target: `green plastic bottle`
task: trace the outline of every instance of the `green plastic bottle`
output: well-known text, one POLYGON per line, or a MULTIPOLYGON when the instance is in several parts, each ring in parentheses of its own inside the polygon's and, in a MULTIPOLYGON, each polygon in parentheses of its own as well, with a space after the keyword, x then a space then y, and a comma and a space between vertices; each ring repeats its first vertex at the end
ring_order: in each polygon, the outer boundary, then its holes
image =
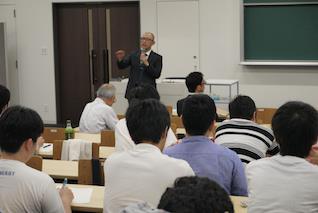
POLYGON ((74 129, 72 127, 71 120, 67 120, 66 122, 65 135, 65 140, 72 139, 74 138, 74 129))

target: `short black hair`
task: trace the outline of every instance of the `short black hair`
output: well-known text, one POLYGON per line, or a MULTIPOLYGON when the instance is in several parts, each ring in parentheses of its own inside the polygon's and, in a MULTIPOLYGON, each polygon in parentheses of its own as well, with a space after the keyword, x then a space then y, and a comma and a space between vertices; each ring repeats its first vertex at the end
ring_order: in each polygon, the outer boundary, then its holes
POLYGON ((1 85, 0 86, 0 115, 1 113, 8 104, 10 99, 10 92, 5 86, 1 85))
POLYGON ((0 147, 2 151, 9 153, 14 153, 18 152, 22 144, 28 139, 32 139, 33 143, 36 143, 37 138, 43 133, 43 122, 41 118, 38 113, 31 109, 19 106, 13 106, 4 111, 4 112, 0 118, 0 147))
POLYGON ((236 98, 229 103, 229 110, 230 118, 238 118, 250 120, 253 118, 254 112, 256 112, 256 107, 255 103, 251 97, 243 95, 238 95, 236 98))
POLYGON ((318 115, 316 109, 310 105, 303 102, 297 101, 292 101, 286 103, 279 108, 274 115, 272 121, 272 127, 276 140, 280 146, 280 153, 282 156, 289 155, 304 158, 308 156, 312 145, 317 142, 318 132, 318 115))
POLYGON ((213 99, 206 95, 202 94, 196 94, 198 95, 193 95, 186 98, 183 105, 182 118, 183 123, 186 131, 189 135, 203 135, 206 133, 210 126, 213 121, 215 121, 216 117, 216 107, 214 102, 213 99))
POLYGON ((126 113, 126 117, 127 127, 129 131, 131 137, 133 141, 137 144, 141 143, 145 140, 150 141, 154 143, 159 143, 161 138, 163 134, 170 126, 170 116, 168 112, 166 107, 158 100, 154 99, 147 99, 134 104, 130 105, 126 113))
POLYGON ((225 213, 223 212, 234 213, 233 205, 226 191, 214 181, 204 177, 191 176, 193 177, 181 177, 176 180, 173 188, 167 188, 162 196, 158 206, 158 208, 167 211, 177 213, 196 213, 194 212, 203 213, 225 213))
POLYGON ((153 86, 149 84, 143 84, 131 89, 127 97, 129 105, 136 102, 147 99, 155 99, 160 100, 160 97, 158 92, 156 88, 153 86))
POLYGON ((188 91, 192 93, 195 92, 197 86, 201 84, 202 84, 203 78, 203 74, 200 72, 191 72, 186 78, 186 85, 188 89, 188 91))

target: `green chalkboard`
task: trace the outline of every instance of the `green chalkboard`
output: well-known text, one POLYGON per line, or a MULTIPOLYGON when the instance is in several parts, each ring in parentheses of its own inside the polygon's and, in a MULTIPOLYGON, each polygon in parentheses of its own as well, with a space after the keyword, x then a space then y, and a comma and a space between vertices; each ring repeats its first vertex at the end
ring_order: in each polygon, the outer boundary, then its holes
POLYGON ((317 0, 244 0, 244 4, 249 3, 314 3, 318 2, 317 0))
POLYGON ((261 1, 245 0, 244 3, 244 57, 245 61, 251 60, 286 61, 318 61, 318 4, 311 3, 305 4, 285 4, 279 5, 275 4, 263 5, 252 5, 252 3, 297 2, 292 0, 288 1, 279 1, 265 0, 261 1))

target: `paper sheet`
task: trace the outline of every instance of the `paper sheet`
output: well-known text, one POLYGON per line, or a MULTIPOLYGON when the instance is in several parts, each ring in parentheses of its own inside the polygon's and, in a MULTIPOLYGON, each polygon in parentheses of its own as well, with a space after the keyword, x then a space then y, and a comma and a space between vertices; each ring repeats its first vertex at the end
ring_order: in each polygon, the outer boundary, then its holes
POLYGON ((74 198, 72 202, 75 203, 89 203, 91 199, 91 197, 93 190, 92 188, 78 188, 68 187, 72 190, 74 197, 74 198))
POLYGON ((49 143, 43 143, 42 148, 41 146, 39 152, 42 153, 53 153, 53 144, 49 143))

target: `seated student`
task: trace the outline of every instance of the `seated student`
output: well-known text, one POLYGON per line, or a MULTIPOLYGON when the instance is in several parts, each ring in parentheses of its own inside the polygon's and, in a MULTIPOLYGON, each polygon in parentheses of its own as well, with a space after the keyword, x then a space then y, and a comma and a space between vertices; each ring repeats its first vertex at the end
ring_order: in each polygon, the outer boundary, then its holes
POLYGON ((204 92, 205 86, 205 81, 203 78, 203 74, 200 72, 191 72, 186 78, 186 84, 189 94, 186 98, 181 99, 177 101, 177 112, 178 116, 180 116, 182 115, 182 111, 184 100, 188 97, 194 94, 199 94, 204 92))
MULTIPOLYGON (((116 151, 123 151, 131 149, 133 149, 136 145, 130 137, 126 122, 126 118, 119 120, 119 121, 116 126, 115 131, 115 147, 116 151)), ((128 99, 129 105, 136 102, 148 99, 155 99, 159 100, 161 98, 160 97, 157 91, 153 86, 149 85, 142 85, 132 89, 128 96, 128 99)), ((165 147, 171 146, 171 145, 176 143, 177 139, 171 128, 169 128, 165 145, 165 147)))
POLYGON ((318 187, 317 183, 318 177, 318 167, 312 164, 305 159, 309 154, 312 145, 317 142, 318 132, 318 114, 316 109, 306 103, 294 101, 286 103, 279 108, 272 119, 272 126, 275 137, 280 146, 280 154, 269 158, 265 158, 249 163, 246 167, 246 171, 248 180, 249 192, 249 196, 248 211, 253 213, 264 212, 268 213, 275 212, 296 212, 303 213, 318 212, 318 187))
POLYGON ((117 116, 112 107, 111 107, 116 100, 115 93, 115 87, 110 84, 103 84, 97 91, 97 97, 94 101, 87 104, 84 109, 81 116, 79 126, 80 132, 93 133, 98 133, 104 130, 114 130, 118 120, 117 116))
POLYGON ((234 213, 233 205, 230 198, 225 190, 215 182, 206 178, 199 177, 182 177, 177 179, 173 187, 167 189, 161 198, 158 208, 165 210, 169 212, 180 213, 223 213, 227 212, 230 213, 234 213))
POLYGON ((125 208, 130 204, 137 203, 144 201, 153 207, 157 206, 161 196, 167 187, 171 187, 176 179, 183 176, 190 176, 194 175, 193 171, 187 162, 177 159, 171 158, 161 153, 162 149, 164 148, 168 129, 170 124, 170 117, 166 107, 157 100, 153 99, 148 99, 129 106, 126 114, 127 126, 132 139, 137 144, 133 149, 122 152, 116 152, 107 159, 104 166, 105 182, 105 193, 104 212, 112 213, 116 213, 125 208))
POLYGON ((173 157, 185 160, 189 163, 197 176, 206 177, 217 182, 219 184, 231 195, 240 195, 244 196, 247 195, 247 188, 246 179, 243 166, 236 153, 226 148, 214 143, 208 137, 213 129, 215 123, 216 113, 216 108, 213 99, 206 95, 196 95, 190 97, 185 100, 183 110, 182 119, 187 135, 182 141, 182 143, 166 148, 164 153, 172 157, 173 157))
POLYGON ((253 100, 248 96, 239 95, 235 99, 230 102, 229 106, 230 120, 226 120, 219 124, 216 130, 215 139, 215 143, 216 143, 229 148, 237 153, 244 165, 252 161, 266 157, 266 155, 274 155, 279 152, 279 148, 278 144, 274 140, 272 130, 255 123, 256 119, 256 106, 253 100))
POLYGON ((25 164, 36 150, 37 144, 43 143, 43 139, 41 135, 43 132, 43 123, 39 115, 34 111, 30 109, 18 106, 14 106, 7 109, 0 118, 0 147, 2 151, 0 162, 0 212, 30 212, 34 213, 39 212, 47 213, 48 212, 52 213, 71 212, 71 203, 73 199, 73 194, 68 188, 64 187, 58 192, 53 180, 48 175, 29 167, 25 164))
POLYGON ((3 112, 8 106, 8 105, 10 98, 10 92, 5 86, 1 85, 0 86, 0 117, 3 112))

